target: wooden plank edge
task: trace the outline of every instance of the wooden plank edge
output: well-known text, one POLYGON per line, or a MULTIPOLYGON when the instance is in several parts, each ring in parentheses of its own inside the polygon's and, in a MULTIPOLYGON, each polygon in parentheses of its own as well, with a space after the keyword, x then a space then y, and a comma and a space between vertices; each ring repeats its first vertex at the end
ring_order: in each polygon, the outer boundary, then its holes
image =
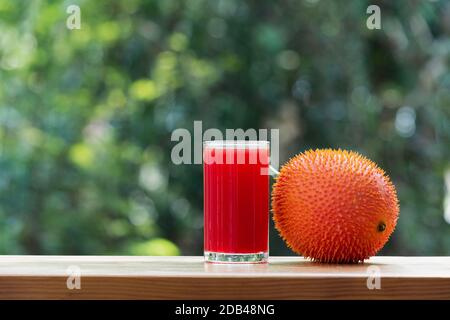
POLYGON ((375 289, 369 290, 367 286, 367 278, 320 278, 290 278, 282 277, 260 278, 219 278, 187 277, 182 279, 174 277, 151 277, 83 276, 80 283, 82 288, 69 290, 67 286, 67 277, 57 276, 0 276, 0 299, 123 299, 127 300, 140 299, 204 299, 209 300, 232 299, 244 300, 257 299, 324 299, 328 300, 351 299, 400 299, 404 300, 429 299, 450 299, 450 278, 424 278, 390 277, 381 279, 381 289, 375 289))

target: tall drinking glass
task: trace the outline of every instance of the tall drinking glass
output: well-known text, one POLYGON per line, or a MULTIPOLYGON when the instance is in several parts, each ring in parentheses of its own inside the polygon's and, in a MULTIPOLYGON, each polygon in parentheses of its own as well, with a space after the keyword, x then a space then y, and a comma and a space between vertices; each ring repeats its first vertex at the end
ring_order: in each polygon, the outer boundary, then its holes
POLYGON ((206 262, 231 263, 260 263, 267 262, 268 256, 269 187, 269 141, 205 141, 203 145, 204 175, 204 253, 206 262))

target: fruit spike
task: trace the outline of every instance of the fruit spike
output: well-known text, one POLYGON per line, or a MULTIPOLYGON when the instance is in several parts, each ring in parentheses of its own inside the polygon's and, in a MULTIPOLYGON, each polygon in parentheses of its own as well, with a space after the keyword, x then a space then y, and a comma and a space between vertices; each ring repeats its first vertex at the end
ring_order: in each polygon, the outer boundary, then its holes
POLYGON ((360 262, 376 254, 388 240, 396 225, 399 212, 399 206, 395 188, 386 173, 373 162, 361 155, 352 151, 325 149, 307 151, 293 158, 281 168, 272 192, 272 207, 275 226, 286 243, 293 251, 315 261, 329 263, 355 263, 360 262))

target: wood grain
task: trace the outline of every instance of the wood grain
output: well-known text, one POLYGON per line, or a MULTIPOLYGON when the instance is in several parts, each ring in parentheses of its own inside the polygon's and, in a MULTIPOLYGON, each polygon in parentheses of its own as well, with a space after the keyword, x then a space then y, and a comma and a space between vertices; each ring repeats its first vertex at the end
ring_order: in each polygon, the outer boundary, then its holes
POLYGON ((0 256, 0 299, 450 299, 450 257, 374 257, 363 264, 353 265, 326 265, 311 262, 300 257, 270 257, 270 264, 250 265, 224 265, 204 264, 202 257, 70 256, 0 256), (68 270, 69 266, 77 266, 81 272, 81 289, 68 290, 67 286, 68 270), (371 272, 379 272, 381 289, 368 290, 367 280, 371 272))

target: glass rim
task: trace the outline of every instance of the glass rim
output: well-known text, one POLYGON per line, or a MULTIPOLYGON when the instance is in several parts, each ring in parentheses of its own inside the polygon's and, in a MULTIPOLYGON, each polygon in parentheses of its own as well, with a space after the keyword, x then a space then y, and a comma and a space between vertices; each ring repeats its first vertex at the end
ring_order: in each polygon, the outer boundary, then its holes
POLYGON ((248 148, 259 148, 266 147, 270 146, 270 142, 266 140, 206 140, 208 141, 203 141, 203 146, 206 147, 213 147, 232 148, 230 147, 237 148, 243 148, 241 147, 248 148))

